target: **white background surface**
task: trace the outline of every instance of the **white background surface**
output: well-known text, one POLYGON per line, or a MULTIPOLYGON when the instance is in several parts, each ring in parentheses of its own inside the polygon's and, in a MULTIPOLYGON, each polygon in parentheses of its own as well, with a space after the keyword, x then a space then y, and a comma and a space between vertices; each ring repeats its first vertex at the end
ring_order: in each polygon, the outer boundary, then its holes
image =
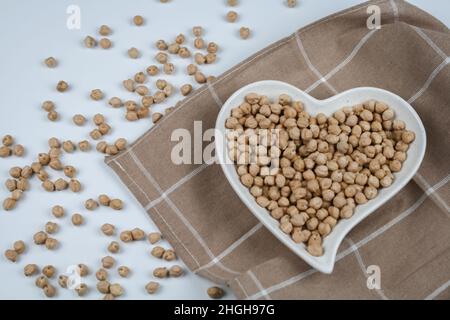
MULTIPOLYGON (((96 103, 88 98, 90 90, 100 87, 108 97, 118 96, 126 100, 136 97, 122 90, 121 81, 155 63, 153 57, 157 51, 153 45, 156 40, 165 39, 170 43, 178 33, 185 33, 192 44, 191 29, 193 25, 202 25, 205 29, 204 40, 217 42, 220 47, 217 63, 201 69, 207 74, 218 75, 258 50, 313 21, 360 2, 356 0, 302 0, 295 9, 288 9, 282 0, 240 0, 241 4, 233 9, 239 13, 239 20, 234 24, 226 23, 224 16, 230 8, 225 5, 226 0, 173 0, 163 5, 157 0, 94 0, 51 1, 0 0, 0 93, 0 136, 10 133, 26 148, 26 157, 0 159, 0 180, 6 181, 10 167, 28 165, 35 160, 37 153, 48 151, 47 140, 52 136, 77 142, 89 138, 88 133, 94 128, 90 120, 83 128, 72 125, 71 118, 77 112, 90 118, 97 113, 103 113, 114 130, 104 138, 110 142, 121 136, 133 141, 150 127, 149 119, 131 123, 124 120, 124 109, 115 110, 107 106, 107 99, 96 103), (102 24, 107 24, 113 29, 111 50, 87 49, 82 46, 82 40, 87 34, 98 38, 97 29, 102 24), (81 10, 81 30, 66 29, 67 5, 77 4, 81 10), (54 124, 46 119, 46 114, 40 107, 41 102, 49 99, 56 103, 61 119, 54 124), (251 27, 252 35, 248 41, 239 40, 238 30, 241 25, 251 27), (55 56, 60 63, 56 69, 47 69, 42 62, 48 56, 55 56), (135 60, 129 59, 125 51, 133 46, 141 50, 142 58, 135 60), (63 94, 57 92, 54 87, 59 80, 66 80, 72 88, 63 94), (136 27, 131 24, 131 18, 138 13, 146 19, 145 27, 136 27)), ((120 230, 140 227, 147 232, 156 231, 156 227, 115 175, 103 162, 103 155, 93 150, 87 153, 77 152, 62 157, 63 163, 73 165, 79 170, 78 178, 83 185, 83 191, 78 194, 67 191, 51 193, 44 192, 36 178, 31 179, 31 189, 11 212, 0 211, 0 273, 2 277, 0 299, 41 299, 46 297, 34 284, 34 278, 23 277, 23 266, 33 262, 41 266, 53 264, 61 274, 71 264, 86 263, 92 271, 85 281, 91 289, 86 298, 97 299, 102 296, 95 290, 96 279, 93 273, 100 267, 100 258, 108 254, 106 247, 113 239, 102 234, 99 229, 103 223, 112 223, 120 230), (54 252, 33 244, 32 235, 42 229, 47 221, 56 221, 60 226, 60 231, 53 236, 62 244, 54 252), (125 209, 119 212, 106 208, 100 208, 92 212, 84 209, 84 200, 105 193, 125 200, 125 209), (27 243, 28 249, 15 264, 6 260, 2 253, 20 238, 27 243), (64 205, 68 214, 65 218, 55 220, 49 209, 56 204, 64 205), (70 215, 76 212, 82 213, 86 221, 84 226, 74 227, 70 221, 70 215)), ((121 253, 115 255, 118 265, 128 265, 132 270, 131 277, 124 279, 119 277, 115 268, 110 271, 110 282, 120 282, 126 291, 124 299, 207 299, 206 290, 212 283, 190 273, 181 278, 160 280, 161 288, 157 294, 150 296, 145 292, 144 285, 153 279, 152 271, 155 267, 173 265, 150 256, 151 244, 142 241, 123 245, 121 253)), ((450 6, 447 0, 415 0, 411 2, 426 10, 448 25, 450 24, 450 6)), ((177 86, 191 81, 184 73, 188 60, 170 58, 178 69, 173 76, 160 76, 177 86)), ((58 288, 57 299, 79 299, 74 292, 62 289, 53 281, 58 288)), ((181 97, 177 94, 165 104, 153 108, 158 111, 173 104, 181 97)), ((2 184, 0 196, 3 200, 9 194, 2 184)), ((52 181, 61 175, 49 169, 52 181)), ((226 298, 234 298, 228 289, 226 298)))

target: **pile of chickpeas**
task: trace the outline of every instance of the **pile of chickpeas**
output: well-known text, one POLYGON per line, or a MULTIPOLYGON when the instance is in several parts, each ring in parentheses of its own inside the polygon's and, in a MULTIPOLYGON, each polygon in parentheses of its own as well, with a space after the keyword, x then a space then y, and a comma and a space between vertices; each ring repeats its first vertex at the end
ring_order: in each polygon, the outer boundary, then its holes
POLYGON ((235 164, 241 183, 247 187, 260 206, 267 209, 273 218, 279 221, 280 229, 291 237, 295 243, 306 243, 307 251, 314 256, 324 255, 322 241, 333 229, 340 219, 347 219, 353 216, 356 206, 364 204, 377 196, 379 189, 389 187, 394 181, 394 173, 399 172, 407 156, 407 150, 415 138, 414 132, 407 130, 404 121, 395 118, 394 111, 385 103, 372 100, 350 107, 344 107, 330 116, 320 113, 315 116, 308 115, 300 101, 293 101, 291 97, 285 94, 280 95, 277 102, 271 102, 267 96, 251 93, 245 97, 244 102, 231 110, 231 115, 226 121, 228 148, 228 155, 235 164))

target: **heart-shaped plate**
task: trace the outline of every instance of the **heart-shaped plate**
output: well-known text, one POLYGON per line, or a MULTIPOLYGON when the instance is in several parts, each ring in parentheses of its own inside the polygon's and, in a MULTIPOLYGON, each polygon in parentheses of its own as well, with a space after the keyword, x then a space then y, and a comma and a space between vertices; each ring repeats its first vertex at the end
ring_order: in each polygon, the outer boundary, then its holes
POLYGON ((426 132, 420 118, 411 105, 397 95, 382 89, 370 87, 360 87, 349 90, 324 100, 317 100, 294 86, 280 81, 267 80, 252 83, 236 91, 225 103, 221 109, 216 122, 216 138, 218 134, 224 138, 215 139, 216 154, 225 175, 234 190, 249 209, 276 237, 312 267, 324 273, 331 273, 334 267, 337 251, 346 234, 360 222, 370 214, 385 203, 404 187, 413 177, 417 171, 423 159, 426 147, 426 132), (308 253, 304 244, 295 243, 290 236, 281 231, 278 221, 272 218, 268 210, 259 206, 247 188, 241 183, 234 164, 230 164, 225 138, 226 134, 225 121, 230 115, 231 109, 240 105, 244 100, 245 96, 250 93, 255 93, 268 96, 272 101, 276 100, 280 94, 289 94, 293 100, 300 100, 304 104, 306 112, 313 115, 321 112, 328 116, 345 106, 352 106, 373 99, 387 103, 395 112, 395 117, 404 121, 407 129, 413 131, 416 136, 407 153, 407 157, 400 172, 396 173, 393 184, 387 188, 379 189, 377 197, 362 205, 357 206, 353 216, 349 219, 341 219, 329 235, 323 240, 324 254, 319 257, 314 257, 308 253))

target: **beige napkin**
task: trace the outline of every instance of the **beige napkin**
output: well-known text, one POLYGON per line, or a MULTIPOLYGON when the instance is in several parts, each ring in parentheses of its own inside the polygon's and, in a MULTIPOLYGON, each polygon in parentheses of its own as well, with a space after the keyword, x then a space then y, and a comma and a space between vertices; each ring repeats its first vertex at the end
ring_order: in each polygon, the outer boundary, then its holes
POLYGON ((141 204, 192 271, 219 283, 229 284, 238 298, 263 299, 341 298, 346 299, 450 298, 450 189, 448 183, 450 179, 450 132, 448 125, 450 118, 450 33, 446 26, 428 14, 405 2, 384 0, 364 3, 318 21, 273 44, 244 61, 185 99, 169 114, 125 151, 105 160, 141 204), (285 81, 321 99, 357 86, 374 86, 392 91, 410 102, 421 116, 427 130, 428 142, 425 159, 415 179, 389 202, 366 219, 349 234, 340 249, 334 272, 328 276, 314 270, 292 253, 258 222, 233 191, 217 164, 174 165, 171 161, 171 151, 176 142, 170 142, 172 130, 183 127, 192 132, 195 120, 202 121, 203 130, 213 128, 221 104, 236 90, 249 83, 264 79, 285 81), (381 10, 381 29, 368 30, 366 23, 368 5, 377 5, 381 10), (367 285, 374 278, 382 281, 380 290, 367 285))

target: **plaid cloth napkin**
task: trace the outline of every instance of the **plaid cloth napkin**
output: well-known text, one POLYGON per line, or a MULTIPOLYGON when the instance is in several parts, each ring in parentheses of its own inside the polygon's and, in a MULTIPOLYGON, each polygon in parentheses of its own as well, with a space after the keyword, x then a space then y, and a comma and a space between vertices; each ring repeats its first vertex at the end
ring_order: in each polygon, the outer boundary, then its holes
POLYGON ((447 126, 450 116, 450 34, 448 28, 430 15, 401 0, 383 0, 364 3, 318 21, 267 47, 193 93, 125 151, 105 160, 134 195, 191 270, 218 283, 229 285, 239 299, 312 299, 316 298, 359 299, 450 299, 450 187, 450 131, 447 126), (266 230, 238 198, 224 176, 219 165, 207 163, 177 166, 171 162, 171 151, 176 142, 170 142, 173 129, 184 128, 193 133, 195 120, 202 121, 203 130, 213 128, 221 104, 235 91, 248 83, 266 79, 285 81, 321 99, 358 86, 372 86, 387 89, 401 96, 412 104, 422 118, 428 133, 427 153, 418 174, 400 193, 356 227, 346 238, 340 249, 334 271, 330 276, 317 272, 292 253, 266 230), (381 28, 370 30, 366 25, 368 5, 377 5, 381 10, 381 28), (380 270, 381 288, 367 286, 372 270, 380 270))

